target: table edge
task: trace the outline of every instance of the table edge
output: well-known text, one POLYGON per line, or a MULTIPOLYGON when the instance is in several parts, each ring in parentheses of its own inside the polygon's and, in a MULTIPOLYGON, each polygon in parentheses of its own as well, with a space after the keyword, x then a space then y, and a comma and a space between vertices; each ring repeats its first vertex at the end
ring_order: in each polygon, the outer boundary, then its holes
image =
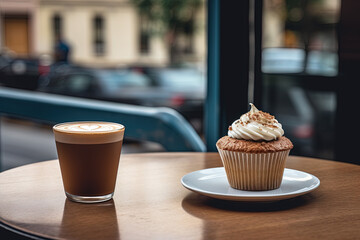
POLYGON ((39 234, 35 234, 31 232, 28 232, 13 226, 6 223, 1 219, 0 220, 0 228, 2 228, 6 231, 10 232, 19 236, 25 237, 31 239, 39 240, 48 239, 52 239, 47 237, 46 237, 39 234))

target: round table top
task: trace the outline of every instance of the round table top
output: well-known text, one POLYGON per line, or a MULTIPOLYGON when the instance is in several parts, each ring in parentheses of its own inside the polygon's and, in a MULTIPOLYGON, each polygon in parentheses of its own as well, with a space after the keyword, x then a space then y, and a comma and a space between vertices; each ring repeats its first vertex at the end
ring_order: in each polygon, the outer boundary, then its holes
POLYGON ((0 173, 0 225, 6 229, 33 236, 60 239, 232 239, 240 237, 247 239, 266 239, 270 238, 283 239, 357 239, 360 235, 360 166, 332 161, 301 157, 290 156, 285 167, 307 172, 317 176, 321 181, 320 187, 311 193, 296 198, 272 202, 237 202, 215 199, 197 194, 186 189, 180 183, 182 176, 190 172, 202 169, 222 166, 218 153, 151 153, 149 154, 130 154, 121 156, 116 189, 113 199, 107 202, 94 204, 75 203, 67 200, 64 193, 58 161, 54 160, 27 165, 0 173))

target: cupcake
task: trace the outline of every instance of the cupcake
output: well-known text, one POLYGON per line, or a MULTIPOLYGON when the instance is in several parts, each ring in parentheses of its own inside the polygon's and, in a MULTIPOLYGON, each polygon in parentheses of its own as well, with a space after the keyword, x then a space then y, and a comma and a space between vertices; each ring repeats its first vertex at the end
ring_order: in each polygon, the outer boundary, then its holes
POLYGON ((232 123, 228 130, 228 135, 221 138, 217 141, 216 145, 222 160, 226 173, 229 184, 233 188, 243 190, 272 190, 280 187, 282 180, 286 160, 293 145, 289 139, 284 136, 284 132, 280 123, 272 115, 258 110, 254 105, 250 103, 251 109, 248 113, 244 114, 237 120, 232 123))

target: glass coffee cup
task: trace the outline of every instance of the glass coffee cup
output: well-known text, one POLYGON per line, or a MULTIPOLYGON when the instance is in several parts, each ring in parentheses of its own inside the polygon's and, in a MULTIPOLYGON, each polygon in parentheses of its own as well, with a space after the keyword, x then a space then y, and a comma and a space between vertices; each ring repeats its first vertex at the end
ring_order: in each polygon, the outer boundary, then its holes
POLYGON ((53 128, 64 188, 66 196, 71 200, 76 202, 89 203, 103 202, 109 200, 113 197, 122 146, 125 128, 123 125, 115 123, 91 121, 82 122, 72 122, 56 124, 53 128))

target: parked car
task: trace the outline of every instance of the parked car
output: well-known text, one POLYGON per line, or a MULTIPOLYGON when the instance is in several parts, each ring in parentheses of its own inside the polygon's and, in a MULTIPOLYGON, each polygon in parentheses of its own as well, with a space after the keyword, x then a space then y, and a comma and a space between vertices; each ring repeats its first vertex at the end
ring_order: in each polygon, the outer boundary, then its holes
POLYGON ((40 70, 39 59, 33 58, 17 58, 4 54, 0 54, 0 84, 3 86, 15 88, 31 90, 35 90, 38 86, 38 80, 41 73, 40 70))
POLYGON ((162 92, 162 97, 153 102, 149 101, 146 105, 151 106, 165 106, 173 108, 179 111, 186 117, 193 119, 195 118, 202 119, 203 111, 203 107, 205 99, 206 87, 206 83, 204 74, 198 70, 194 68, 149 68, 145 73, 150 79, 152 83, 152 90, 149 91, 149 98, 152 98, 152 95, 157 95, 158 91, 162 92))
POLYGON ((335 52, 323 51, 319 51, 313 50, 306 53, 304 49, 294 48, 266 48, 262 50, 262 72, 267 73, 305 73, 313 75, 332 76, 336 76, 338 73, 338 54, 335 52))
POLYGON ((80 68, 69 68, 64 71, 56 71, 55 69, 41 79, 41 85, 38 90, 45 92, 72 96, 96 99, 138 105, 157 107, 163 106, 172 108, 178 111, 189 119, 202 117, 205 94, 205 80, 202 73, 194 69, 153 68, 146 74, 131 69, 113 70, 103 70, 80 68))

